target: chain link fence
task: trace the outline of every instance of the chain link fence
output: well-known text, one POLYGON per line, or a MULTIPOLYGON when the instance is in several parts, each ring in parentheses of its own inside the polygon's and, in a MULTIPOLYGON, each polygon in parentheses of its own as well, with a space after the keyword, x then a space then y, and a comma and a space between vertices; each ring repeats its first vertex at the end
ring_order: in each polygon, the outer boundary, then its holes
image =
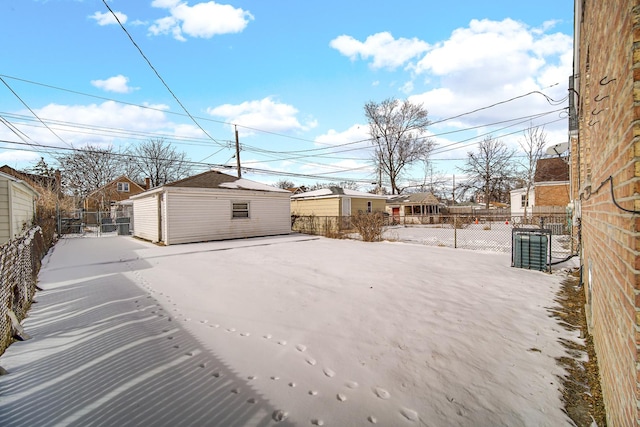
POLYGON ((9 311, 13 312, 20 322, 25 317, 31 305, 36 290, 37 278, 41 265, 41 261, 47 251, 41 227, 34 227, 21 236, 11 240, 0 246, 0 355, 10 345, 13 339, 12 326, 9 311))
POLYGON ((69 234, 90 235, 98 236, 109 235, 127 235, 132 234, 133 228, 133 211, 132 206, 125 206, 107 211, 88 211, 80 210, 68 212, 59 212, 57 220, 57 227, 61 235, 69 234))
MULTIPOLYGON (((552 261, 564 259, 577 251, 577 242, 573 234, 573 228, 570 218, 565 215, 552 215, 525 217, 505 214, 486 216, 465 215, 438 215, 403 217, 386 216, 385 224, 382 236, 384 240, 409 242, 435 246, 476 250, 484 250, 510 253, 512 249, 512 230, 516 228, 537 229, 550 229, 552 237, 551 241, 552 261)), ((344 237, 359 237, 351 225, 351 217, 319 216, 297 216, 292 218, 292 230, 303 233, 337 238, 344 237)))

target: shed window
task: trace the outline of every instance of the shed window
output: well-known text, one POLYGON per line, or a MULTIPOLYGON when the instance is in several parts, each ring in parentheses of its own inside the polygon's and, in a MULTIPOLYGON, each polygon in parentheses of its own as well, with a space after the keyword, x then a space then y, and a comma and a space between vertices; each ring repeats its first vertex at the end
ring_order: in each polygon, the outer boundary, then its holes
POLYGON ((524 195, 521 195, 521 208, 528 207, 528 200, 526 194, 522 194, 524 195))
POLYGON ((118 182, 117 185, 117 191, 120 192, 129 192, 129 183, 125 182, 118 182))
POLYGON ((367 201, 367 212, 370 213, 372 212, 372 203, 371 201, 367 201))
POLYGON ((247 202, 233 202, 232 205, 232 218, 249 218, 249 203, 247 202))

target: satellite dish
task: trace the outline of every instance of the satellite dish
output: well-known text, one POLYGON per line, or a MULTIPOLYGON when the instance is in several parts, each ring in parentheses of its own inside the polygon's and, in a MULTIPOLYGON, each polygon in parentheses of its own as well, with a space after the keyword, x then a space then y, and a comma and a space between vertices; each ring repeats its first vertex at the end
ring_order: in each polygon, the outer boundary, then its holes
POLYGON ((546 149, 546 154, 551 155, 556 155, 560 156, 563 153, 568 150, 569 146, 569 142, 562 142, 564 143, 559 143, 551 146, 546 149))

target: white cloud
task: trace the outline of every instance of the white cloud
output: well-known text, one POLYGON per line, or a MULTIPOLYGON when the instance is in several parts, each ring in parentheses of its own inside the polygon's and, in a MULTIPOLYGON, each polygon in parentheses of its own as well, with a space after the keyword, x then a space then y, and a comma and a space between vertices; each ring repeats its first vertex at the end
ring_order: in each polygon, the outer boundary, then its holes
POLYGON ((228 5, 219 4, 212 1, 208 2, 198 3, 190 7, 187 2, 175 0, 156 0, 152 2, 152 6, 169 10, 170 16, 164 17, 157 20, 148 28, 151 35, 172 34, 177 40, 186 41, 185 36, 204 38, 210 38, 216 35, 241 32, 254 17, 250 12, 228 5))
MULTIPOLYGON (((298 131, 305 131, 317 126, 317 122, 310 118, 306 123, 301 124, 297 117, 298 111, 295 107, 287 104, 276 102, 269 96, 261 100, 247 101, 236 105, 230 104, 226 104, 213 108, 208 108, 207 111, 210 115, 222 117, 231 123, 258 130, 262 130, 271 132, 286 133, 298 131)), ((239 131, 246 135, 253 134, 252 129, 240 128, 239 131)))
POLYGON ((353 142, 370 140, 369 126, 365 124, 355 124, 345 131, 341 132, 331 129, 326 133, 315 138, 316 144, 333 145, 340 145, 353 142))
POLYGON ((92 80, 91 83, 93 86, 108 92, 125 93, 129 93, 137 89, 139 89, 128 86, 129 78, 122 75, 117 75, 104 80, 92 80))
POLYGON ((429 47, 429 44, 416 38, 409 39, 403 38, 396 39, 388 32, 381 32, 370 36, 363 42, 359 41, 352 37, 347 35, 342 35, 330 41, 330 46, 338 51, 343 55, 355 61, 359 57, 366 60, 372 57, 373 61, 370 65, 374 68, 382 68, 395 69, 401 66, 413 58, 427 51, 429 47))
MULTIPOLYGON (((94 19, 98 25, 103 26, 110 25, 119 23, 117 21, 111 12, 107 12, 103 13, 99 12, 95 12, 94 14, 89 16, 89 18, 94 19)), ((128 19, 126 15, 121 12, 114 12, 118 19, 122 24, 126 23, 127 19, 128 19)))
POLYGON ((309 163, 301 165, 299 169, 303 173, 314 175, 326 175, 327 180, 333 177, 358 176, 358 179, 362 179, 364 176, 368 176, 374 173, 375 169, 372 163, 366 159, 358 160, 349 159, 325 164, 315 163, 309 163))
MULTIPOLYGON (((439 84, 426 92, 409 97, 413 101, 423 103, 434 120, 446 118, 481 108, 539 90, 554 99, 565 99, 568 78, 572 71, 572 38, 562 33, 548 34, 543 33, 552 27, 552 23, 546 23, 540 28, 531 28, 524 24, 510 19, 500 21, 472 20, 468 27, 456 29, 448 40, 436 44, 418 63, 411 67, 415 77, 425 77, 432 83, 439 80, 439 84)), ((459 126, 467 126, 490 123, 552 110, 563 107, 550 105, 542 95, 534 94, 465 116, 458 119, 459 126)), ((556 113, 552 116, 543 117, 542 121, 557 120, 560 116, 556 113)), ((560 122, 552 126, 566 127, 566 122, 560 122)))
POLYGON ((169 8, 177 6, 180 2, 182 0, 153 0, 151 4, 153 6, 151 7, 165 8, 169 8))
POLYGON ((501 64, 505 69, 510 64, 506 61, 513 62, 530 59, 526 52, 533 46, 533 36, 524 25, 510 19, 499 22, 487 20, 472 20, 467 28, 456 29, 449 40, 439 44, 429 51, 417 64, 415 70, 418 74, 428 72, 438 75, 443 75, 473 69, 483 68, 488 65, 501 64))
POLYGON ((144 26, 148 25, 148 22, 146 21, 144 21, 137 19, 133 21, 131 21, 129 25, 134 26, 144 26))
MULTIPOLYGON (((45 145, 68 147, 68 145, 83 146, 87 144, 98 145, 110 145, 118 142, 123 136, 121 132, 111 133, 103 129, 125 129, 135 132, 143 131, 173 133, 176 129, 176 125, 169 121, 164 110, 168 108, 163 105, 150 105, 146 108, 130 105, 124 105, 109 100, 100 104, 74 105, 49 104, 33 111, 54 131, 56 135, 40 124, 34 124, 28 121, 22 124, 18 122, 13 123, 16 127, 31 139, 45 145), (65 143, 59 140, 57 134, 65 143)), ((22 111, 17 113, 26 116, 32 115, 29 111, 22 111)), ((0 129, 0 136, 4 136, 7 132, 0 129)), ((14 134, 10 139, 15 140, 14 134)))
POLYGON ((414 91, 414 82, 412 81, 407 81, 406 83, 401 86, 400 91, 408 95, 409 94, 414 91))
POLYGON ((41 154, 27 151, 9 150, 0 151, 0 164, 12 165, 20 163, 33 163, 40 159, 41 154))

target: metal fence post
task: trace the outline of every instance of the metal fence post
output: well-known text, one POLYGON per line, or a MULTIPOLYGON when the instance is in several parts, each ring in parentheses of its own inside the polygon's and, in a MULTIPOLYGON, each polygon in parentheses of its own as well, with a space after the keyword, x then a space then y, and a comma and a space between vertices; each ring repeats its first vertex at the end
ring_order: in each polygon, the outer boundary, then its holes
POLYGON ((457 248, 457 225, 458 219, 457 215, 454 215, 453 221, 454 233, 454 248, 457 248))

